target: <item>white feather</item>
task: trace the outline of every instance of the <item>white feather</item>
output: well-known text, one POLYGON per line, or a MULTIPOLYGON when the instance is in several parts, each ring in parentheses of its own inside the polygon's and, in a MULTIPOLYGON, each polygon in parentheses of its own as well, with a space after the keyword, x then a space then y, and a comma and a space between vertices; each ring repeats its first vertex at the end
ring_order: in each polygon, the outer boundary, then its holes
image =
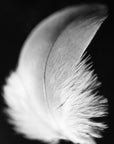
POLYGON ((97 81, 97 77, 94 73, 90 68, 90 65, 86 65, 87 58, 82 57, 84 52, 102 23, 106 17, 105 11, 105 7, 100 5, 84 5, 82 6, 68 8, 64 10, 57 13, 46 20, 37 27, 39 28, 35 28, 25 44, 21 53, 18 66, 16 71, 11 73, 4 88, 4 98, 9 108, 5 110, 10 117, 10 121, 15 127, 16 131, 22 133, 28 138, 32 139, 36 139, 44 141, 57 141, 62 138, 70 140, 75 143, 87 144, 94 143, 93 137, 102 137, 97 131, 104 129, 106 125, 102 123, 93 121, 90 119, 104 116, 106 113, 106 107, 107 99, 102 96, 97 95, 94 91, 101 84, 97 81))

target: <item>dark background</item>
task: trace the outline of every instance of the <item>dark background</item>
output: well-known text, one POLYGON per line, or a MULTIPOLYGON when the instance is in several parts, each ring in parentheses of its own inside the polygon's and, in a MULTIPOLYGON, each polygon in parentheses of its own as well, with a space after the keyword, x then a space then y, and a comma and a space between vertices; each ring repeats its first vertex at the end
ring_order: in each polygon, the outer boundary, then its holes
MULTIPOLYGON (((14 69, 17 63, 18 58, 20 50, 24 42, 28 35, 35 25, 48 16, 54 12, 60 9, 70 5, 78 4, 82 3, 91 2, 91 0, 89 1, 71 0, 51 0, 53 1, 47 0, 26 1, 14 0, 15 1, 7 0, 1 1, 3 0, 0 1, 0 37, 1 35, 0 42, 0 93, 2 93, 2 85, 3 85, 5 81, 5 77, 8 76, 9 72, 14 69)), ((96 141, 100 144, 114 143, 110 140, 113 136, 112 131, 113 117, 113 92, 112 94, 113 86, 113 72, 114 64, 113 59, 114 61, 114 55, 113 51, 114 43, 113 34, 114 36, 113 27, 114 26, 113 19, 114 19, 113 14, 113 3, 110 3, 112 2, 108 0, 106 1, 92 1, 95 2, 99 2, 104 3, 108 6, 109 10, 109 16, 100 29, 97 34, 97 35, 89 46, 88 49, 88 54, 92 55, 92 60, 94 65, 95 71, 98 75, 100 81, 102 82, 101 93, 107 97, 109 101, 109 110, 110 114, 106 120, 109 126, 109 128, 103 133, 104 135, 103 139, 96 141)), ((27 140, 20 135, 16 135, 12 128, 6 121, 6 117, 2 112, 2 111, 5 106, 2 96, 0 94, 0 144, 36 144, 39 142, 35 141, 27 140)))

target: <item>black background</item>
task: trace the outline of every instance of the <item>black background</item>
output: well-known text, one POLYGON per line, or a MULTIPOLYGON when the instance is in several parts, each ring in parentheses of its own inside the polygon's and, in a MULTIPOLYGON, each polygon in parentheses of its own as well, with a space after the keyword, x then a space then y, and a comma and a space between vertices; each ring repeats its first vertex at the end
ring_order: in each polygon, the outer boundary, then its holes
MULTIPOLYGON (((5 1, 0 1, 0 37, 1 35, 0 42, 0 93, 3 93, 2 92, 2 85, 3 85, 5 81, 5 77, 8 76, 9 72, 14 69, 17 63, 18 58, 20 50, 25 40, 30 32, 36 24, 54 12, 58 10, 67 6, 82 3, 91 2, 91 0, 90 1, 86 1, 74 0, 75 1, 69 0, 51 0, 53 1, 47 0, 26 1, 14 0, 15 1, 7 0, 3 0, 5 1)), ((112 143, 114 142, 110 139, 113 137, 112 131, 113 117, 113 76, 114 61, 113 63, 114 57, 113 49, 114 45, 113 34, 114 36, 113 27, 114 26, 113 19, 114 19, 113 14, 113 3, 110 3, 112 2, 108 0, 106 1, 92 1, 95 2, 99 2, 104 3, 108 6, 109 10, 109 16, 100 29, 97 34, 97 35, 89 46, 88 49, 88 54, 92 55, 92 60, 94 64, 95 71, 98 75, 99 79, 102 83, 102 86, 100 90, 103 95, 108 98, 109 102, 109 110, 110 114, 106 120, 109 126, 109 128, 104 132, 104 136, 103 139, 96 141, 100 144, 112 143)), ((2 113, 2 111, 5 106, 1 94, 0 97, 0 144, 36 144, 39 142, 35 141, 28 140, 26 139, 21 137, 21 135, 16 135, 11 126, 7 124, 6 120, 6 116, 2 113)))

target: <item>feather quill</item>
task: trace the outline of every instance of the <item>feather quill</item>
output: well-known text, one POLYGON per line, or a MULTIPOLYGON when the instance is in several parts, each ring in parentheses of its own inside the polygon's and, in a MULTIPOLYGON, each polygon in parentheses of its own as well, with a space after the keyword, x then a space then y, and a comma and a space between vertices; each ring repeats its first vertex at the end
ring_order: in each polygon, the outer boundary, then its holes
POLYGON ((86 144, 90 144, 95 143, 93 137, 102 137, 98 131, 103 130, 107 126, 101 122, 97 122, 90 120, 93 118, 101 117, 107 114, 106 107, 107 99, 102 96, 97 95, 97 92, 94 92, 100 84, 97 80, 97 75, 95 75, 93 70, 90 69, 91 65, 87 65, 87 60, 89 59, 84 57, 84 53, 97 31, 103 22, 106 18, 106 7, 98 4, 93 5, 85 5, 74 7, 70 7, 60 11, 51 16, 39 24, 32 32, 29 36, 24 45, 20 55, 18 64, 16 69, 6 80, 6 84, 4 87, 4 99, 8 107, 5 111, 10 117, 10 122, 15 126, 15 130, 30 139, 35 139, 49 142, 53 141, 57 141, 62 138, 63 139, 70 140, 75 143, 86 144))

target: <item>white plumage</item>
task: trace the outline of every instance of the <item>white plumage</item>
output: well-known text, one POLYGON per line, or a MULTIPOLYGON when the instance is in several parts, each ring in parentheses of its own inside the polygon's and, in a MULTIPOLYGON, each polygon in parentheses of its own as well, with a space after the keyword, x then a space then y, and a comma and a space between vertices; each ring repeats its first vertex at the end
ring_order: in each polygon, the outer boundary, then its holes
POLYGON ((106 128, 106 125, 100 122, 96 122, 91 120, 92 118, 103 117, 106 113, 106 107, 107 99, 102 96, 97 95, 97 92, 95 92, 100 83, 97 81, 97 77, 94 73, 94 71, 90 69, 91 65, 87 65, 86 61, 89 59, 84 57, 84 52, 102 23, 106 17, 106 8, 101 5, 84 5, 76 7, 70 7, 60 11, 50 17, 44 21, 37 27, 34 30, 30 35, 23 47, 19 60, 19 62, 16 71, 11 73, 4 88, 4 98, 9 108, 5 110, 10 117, 10 122, 15 126, 15 130, 20 133, 24 134, 27 138, 40 140, 49 142, 53 141, 57 141, 62 138, 63 139, 70 140, 75 143, 86 144, 90 144, 95 143, 92 137, 101 137, 100 133, 96 132, 105 128, 106 128))

